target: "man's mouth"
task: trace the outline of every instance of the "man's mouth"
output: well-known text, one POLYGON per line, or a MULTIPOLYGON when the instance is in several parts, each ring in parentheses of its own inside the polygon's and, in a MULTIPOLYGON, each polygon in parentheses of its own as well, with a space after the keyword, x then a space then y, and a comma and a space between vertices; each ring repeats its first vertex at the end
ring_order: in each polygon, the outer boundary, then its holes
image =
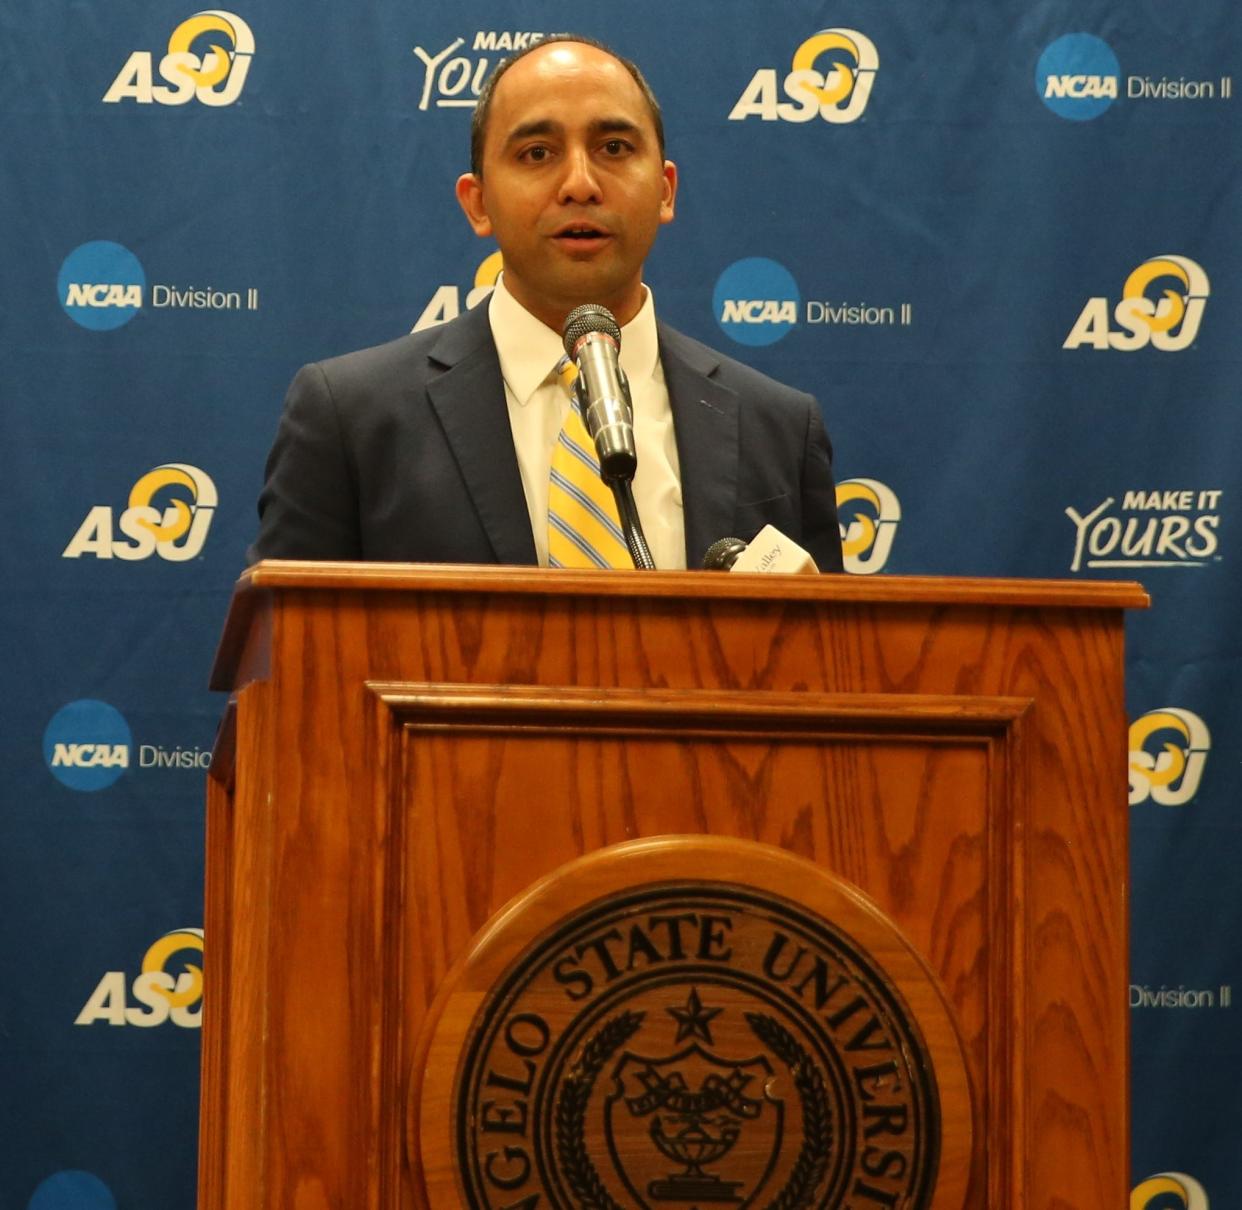
POLYGON ((556 232, 554 238, 569 245, 579 245, 584 247, 610 238, 610 233, 602 228, 589 224, 584 223, 566 226, 556 232))

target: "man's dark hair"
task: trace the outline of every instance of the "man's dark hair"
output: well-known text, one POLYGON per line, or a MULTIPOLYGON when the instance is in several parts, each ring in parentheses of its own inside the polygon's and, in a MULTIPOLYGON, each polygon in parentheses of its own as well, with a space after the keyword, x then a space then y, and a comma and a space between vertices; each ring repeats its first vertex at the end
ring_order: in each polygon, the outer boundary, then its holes
POLYGON ((649 84, 636 64, 597 39, 588 36, 569 33, 558 33, 549 35, 527 46, 517 53, 501 61, 483 84, 472 119, 470 140, 471 172, 481 179, 483 172, 483 149, 492 100, 498 82, 513 65, 540 47, 559 42, 579 43, 603 51, 623 66, 634 80, 649 108, 656 133, 660 156, 664 158, 665 140, 661 108, 649 84))

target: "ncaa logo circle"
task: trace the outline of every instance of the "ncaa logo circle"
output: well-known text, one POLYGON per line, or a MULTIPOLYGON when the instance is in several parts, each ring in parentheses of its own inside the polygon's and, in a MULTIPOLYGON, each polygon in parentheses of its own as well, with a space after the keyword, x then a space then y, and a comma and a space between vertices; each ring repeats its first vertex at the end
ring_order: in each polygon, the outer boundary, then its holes
POLYGON ((112 785, 129 766, 133 735, 124 717, 111 705, 95 699, 81 699, 65 705, 49 721, 43 736, 43 755, 50 771, 64 786, 77 791, 96 791, 112 785))
POLYGON ((714 315, 723 332, 737 343, 752 346, 770 345, 784 337, 796 324, 801 299, 797 284, 788 270, 778 262, 764 257, 751 257, 734 262, 723 271, 716 283, 713 298, 714 315))
POLYGON ((1107 110, 1119 94, 1120 65, 1111 47, 1099 37, 1085 33, 1072 33, 1058 38, 1044 50, 1036 66, 1035 81, 1039 97, 1051 111, 1063 118, 1079 121, 1094 119, 1107 110))
POLYGON ((63 1170, 48 1177, 39 1184, 27 1204, 26 1210, 117 1210, 117 1202, 105 1183, 89 1172, 78 1170, 63 1170))
POLYGON ((98 240, 79 245, 65 259, 58 274, 58 298, 67 315, 78 325, 91 330, 113 330, 129 322, 142 307, 146 282, 145 271, 136 256, 125 247, 112 241, 98 240))

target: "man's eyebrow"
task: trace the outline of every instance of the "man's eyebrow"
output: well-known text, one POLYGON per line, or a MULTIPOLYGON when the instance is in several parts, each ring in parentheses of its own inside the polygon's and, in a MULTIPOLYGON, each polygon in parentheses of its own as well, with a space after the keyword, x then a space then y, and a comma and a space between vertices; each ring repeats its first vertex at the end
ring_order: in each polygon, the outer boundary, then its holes
POLYGON ((528 121, 519 125, 512 130, 506 139, 506 146, 529 137, 557 133, 563 129, 561 124, 549 118, 528 121))
POLYGON ((596 133, 620 133, 637 134, 641 133, 641 127, 635 122, 629 119, 620 117, 601 118, 591 124, 591 130, 596 133))
MULTIPOLYGON (((508 135, 505 141, 506 146, 530 137, 560 134, 564 133, 564 125, 552 118, 541 118, 524 122, 513 129, 508 135)), ((591 123, 590 130, 592 134, 620 134, 641 135, 642 129, 640 125, 631 119, 620 117, 604 117, 591 123)))

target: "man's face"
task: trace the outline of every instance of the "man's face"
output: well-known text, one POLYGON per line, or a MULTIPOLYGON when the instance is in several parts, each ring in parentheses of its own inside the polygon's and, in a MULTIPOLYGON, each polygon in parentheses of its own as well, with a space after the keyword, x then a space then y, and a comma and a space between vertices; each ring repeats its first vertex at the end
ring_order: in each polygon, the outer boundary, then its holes
POLYGON ((624 325, 642 305, 642 265, 660 226, 673 218, 677 178, 675 165, 661 159, 653 119, 640 89, 623 65, 606 53, 581 43, 564 42, 537 49, 510 68, 497 84, 485 133, 482 178, 466 173, 457 183, 457 197, 477 235, 495 237, 503 255, 506 287, 525 308, 558 332, 569 309, 587 302, 604 304, 624 325))

